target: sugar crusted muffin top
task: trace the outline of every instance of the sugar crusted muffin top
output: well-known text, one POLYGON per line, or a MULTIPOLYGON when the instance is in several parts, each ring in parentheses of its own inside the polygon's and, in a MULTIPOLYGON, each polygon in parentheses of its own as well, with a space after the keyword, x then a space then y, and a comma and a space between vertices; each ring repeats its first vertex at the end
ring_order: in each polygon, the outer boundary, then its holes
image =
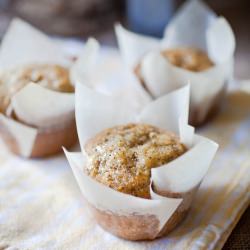
POLYGON ((69 73, 68 69, 62 66, 55 64, 31 64, 27 65, 21 66, 6 71, 1 74, 0 79, 1 90, 0 103, 0 108, 2 113, 6 113, 5 112, 10 102, 11 97, 29 83, 31 82, 39 84, 39 85, 52 90, 61 92, 65 92, 69 93, 74 92, 74 86, 70 83, 69 73))
POLYGON ((198 72, 206 70, 214 65, 206 53, 201 50, 194 48, 171 48, 173 49, 168 49, 161 52, 164 57, 172 64, 178 67, 195 72, 198 72))
POLYGON ((97 135, 86 143, 85 149, 90 159, 84 169, 87 174, 101 183, 121 192, 145 198, 150 198, 150 184, 151 168, 157 167, 167 163, 175 159, 186 151, 186 147, 182 144, 177 136, 172 133, 161 130, 153 126, 144 124, 127 124, 129 125, 118 126, 105 130, 97 135))

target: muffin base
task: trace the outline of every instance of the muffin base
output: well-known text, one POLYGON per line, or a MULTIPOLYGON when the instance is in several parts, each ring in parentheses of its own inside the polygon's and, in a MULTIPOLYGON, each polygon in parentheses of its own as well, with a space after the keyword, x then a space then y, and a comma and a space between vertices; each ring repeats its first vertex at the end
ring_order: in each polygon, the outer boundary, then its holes
POLYGON ((159 232, 159 225, 160 223, 157 217, 153 215, 143 215, 133 214, 125 216, 110 212, 101 210, 95 207, 88 203, 91 211, 94 215, 95 219, 100 226, 107 231, 121 238, 128 240, 138 241, 143 240, 152 240, 166 235, 172 231, 175 227, 181 223, 186 216, 189 210, 193 197, 197 190, 197 187, 186 193, 177 193, 165 192, 157 191, 158 194, 168 197, 175 198, 183 198, 182 202, 177 209, 159 232))
MULTIPOLYGON (((63 146, 67 148, 71 147, 76 143, 77 139, 77 133, 76 129, 75 118, 66 125, 62 127, 56 127, 48 129, 38 129, 38 133, 35 140, 30 156, 27 157, 29 158, 42 157, 46 157, 61 152, 63 146)), ((9 132, 7 128, 1 128, 0 133, 3 139, 9 150, 15 154, 22 156, 21 152, 15 139, 9 132)))
POLYGON ((194 197, 197 191, 199 186, 198 186, 189 191, 184 193, 176 193, 163 191, 157 190, 156 192, 161 195, 170 198, 182 198, 183 200, 182 202, 177 209, 169 219, 164 226, 160 232, 157 237, 161 237, 167 235, 184 220, 187 215, 192 203, 194 197))

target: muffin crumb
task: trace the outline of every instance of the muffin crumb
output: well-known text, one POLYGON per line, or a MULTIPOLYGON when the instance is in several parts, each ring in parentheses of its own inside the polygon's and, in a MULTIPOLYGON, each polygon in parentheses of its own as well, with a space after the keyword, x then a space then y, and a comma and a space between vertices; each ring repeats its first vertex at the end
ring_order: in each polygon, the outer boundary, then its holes
POLYGON ((127 124, 129 125, 118 126, 105 130, 97 135, 86 143, 85 149, 89 157, 89 161, 87 165, 84 169, 87 174, 103 184, 121 192, 145 198, 150 198, 150 184, 151 168, 157 167, 167 163, 175 159, 186 151, 185 147, 180 141, 178 137, 172 133, 163 131, 153 126, 144 124, 127 124))
POLYGON ((162 51, 162 55, 172 64, 178 67, 195 72, 198 72, 206 70, 214 65, 212 61, 211 61, 206 53, 201 50, 193 48, 171 48, 173 49, 169 49, 162 51))

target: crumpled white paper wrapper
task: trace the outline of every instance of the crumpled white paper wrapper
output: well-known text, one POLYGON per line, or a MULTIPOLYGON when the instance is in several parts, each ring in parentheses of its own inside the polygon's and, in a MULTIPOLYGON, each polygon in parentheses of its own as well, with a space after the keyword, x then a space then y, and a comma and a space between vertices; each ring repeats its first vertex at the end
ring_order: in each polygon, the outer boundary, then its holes
MULTIPOLYGON (((150 102, 152 99, 139 83, 138 79, 128 70, 124 69, 121 64, 116 68, 117 72, 116 73, 112 67, 111 69, 106 67, 106 62, 101 61, 100 51, 100 46, 97 40, 90 38, 87 42, 79 58, 76 63, 72 66, 71 73, 71 78, 75 85, 77 83, 81 83, 88 87, 92 89, 108 95, 116 96, 116 98, 122 97, 132 104, 133 104, 135 109, 139 108, 144 105, 150 102)), ((117 60, 115 63, 118 64, 117 60)))
MULTIPOLYGON (((93 89, 91 83, 92 79, 95 75, 91 67, 84 67, 89 69, 89 72, 85 71, 84 74, 75 72, 77 81, 76 86, 76 103, 75 110, 77 129, 81 148, 81 152, 77 153, 71 153, 64 150, 76 179, 84 196, 91 205, 100 210, 115 214, 128 216, 133 214, 142 215, 154 215, 159 221, 158 234, 182 202, 181 198, 167 198, 156 194, 151 188, 151 199, 144 199, 119 192, 99 183, 85 174, 83 169, 88 159, 88 157, 84 149, 85 142, 102 130, 118 125, 126 124, 131 122, 140 123, 147 123, 166 130, 172 131, 179 135, 182 142, 188 147, 188 151, 174 161, 152 170, 151 181, 156 189, 163 190, 174 193, 187 192, 197 187, 204 177, 217 150, 218 145, 209 139, 194 134, 194 128, 188 125, 189 99, 190 89, 189 84, 183 87, 159 98, 151 102, 137 101, 136 96, 128 102, 127 95, 109 94, 93 89)), ((90 54, 96 55, 96 50, 86 50, 90 54)), ((102 85, 108 86, 107 82, 102 85)))
POLYGON ((235 44, 235 38, 232 30, 229 24, 223 17, 219 17, 201 1, 197 0, 190 0, 184 4, 169 23, 165 30, 163 39, 158 39, 133 33, 127 30, 120 25, 116 25, 115 29, 122 58, 127 66, 133 71, 136 65, 140 64, 140 73, 146 86, 154 99, 178 88, 189 82, 191 87, 191 103, 190 110, 200 110, 196 115, 197 122, 202 122, 205 118, 214 101, 217 96, 223 89, 227 80, 231 79, 233 72, 233 67, 235 44), (201 49, 207 53, 215 65, 206 71, 198 72, 192 72, 175 66, 169 63, 161 54, 162 50, 173 47, 192 47, 201 49))
MULTIPOLYGON (((1 122, 1 127, 6 127, 16 141, 22 156, 29 157, 31 153, 39 129, 49 129, 58 126, 63 126, 64 123, 74 120, 74 93, 61 93, 44 88, 31 82, 14 95, 8 110, 14 111, 20 122, 14 120, 10 117, 0 114, 1 122)), ((29 24, 19 19, 13 19, 2 41, 0 51, 0 71, 2 72, 19 66, 36 63, 41 63, 58 64, 67 67, 71 67, 72 63, 59 45, 40 31, 36 29, 29 24)))

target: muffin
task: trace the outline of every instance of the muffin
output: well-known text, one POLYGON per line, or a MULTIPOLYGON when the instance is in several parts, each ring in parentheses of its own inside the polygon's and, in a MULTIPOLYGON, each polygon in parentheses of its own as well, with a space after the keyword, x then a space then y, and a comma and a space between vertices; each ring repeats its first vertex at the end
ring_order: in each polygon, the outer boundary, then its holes
POLYGON ((178 11, 173 19, 169 22, 164 31, 164 36, 160 39, 131 32, 120 25, 116 25, 115 29, 121 56, 124 62, 135 74, 139 83, 150 95, 152 99, 157 99, 187 84, 190 84, 191 90, 189 123, 195 126, 202 125, 218 112, 225 93, 227 82, 232 79, 235 47, 235 37, 229 23, 223 17, 219 17, 206 6, 195 1, 189 1, 178 11))
MULTIPOLYGON (((176 48, 168 49, 161 51, 161 55, 170 63, 174 66, 180 68, 187 70, 194 73, 199 72, 205 71, 209 69, 215 65, 205 52, 199 49, 195 48, 182 48, 176 48)), ((150 90, 145 81, 141 72, 141 64, 139 63, 134 67, 134 72, 137 77, 144 88, 152 97, 153 95, 150 90)), ((207 115, 207 119, 210 117, 217 112, 221 97, 223 97, 224 90, 218 94, 218 98, 216 97, 215 101, 207 115)), ((196 118, 198 110, 193 108, 190 112, 190 123, 195 126, 202 125, 203 122, 199 122, 196 118)), ((206 121, 206 119, 203 120, 206 121)))
MULTIPOLYGON (((189 86, 185 86, 170 93, 155 101, 146 104, 141 104, 140 109, 132 109, 134 103, 128 103, 125 97, 108 96, 98 91, 93 90, 78 81, 76 88, 76 121, 81 151, 72 153, 64 150, 76 180, 95 220, 102 228, 119 237, 129 240, 152 240, 167 234, 171 231, 181 222, 187 214, 193 201, 194 196, 211 163, 218 146, 214 142, 194 134, 194 129, 187 124, 188 112, 186 104, 189 99, 189 86), (201 154, 204 160, 200 161, 201 154)), ((86 78, 91 80, 92 73, 86 78)))
MULTIPOLYGON (((87 164, 84 167, 84 172, 89 176, 98 182, 115 190, 126 194, 147 199, 151 199, 150 191, 151 181, 151 169, 164 165, 184 154, 187 150, 186 146, 180 142, 178 136, 171 132, 163 130, 151 125, 139 123, 132 123, 125 125, 121 125, 106 129, 96 135, 85 143, 85 150, 88 156, 87 164)), ((91 206, 99 224, 105 229, 122 238, 133 240, 155 238, 152 234, 154 225, 157 226, 157 223, 153 217, 141 216, 134 215, 130 217, 123 216, 119 216, 101 211, 91 206), (145 229, 145 224, 149 224, 151 228, 145 229), (142 220, 148 223, 142 224, 142 220), (127 230, 130 226, 133 230, 127 230), (140 225, 143 225, 143 230, 140 225)), ((190 205, 194 190, 184 195, 180 193, 165 193, 160 190, 154 190, 163 196, 177 198, 183 198, 184 200, 177 210, 172 218, 161 231, 157 237, 162 236, 171 231, 186 215, 190 205)))
POLYGON ((4 71, 0 76, 0 85, 2 86, 4 95, 0 96, 0 112, 6 114, 8 106, 10 105, 11 98, 20 90, 24 87, 31 82, 39 85, 48 89, 60 92, 73 93, 74 91, 74 86, 70 83, 69 70, 61 65, 51 64, 29 64, 31 65, 20 66, 10 70, 4 71))
POLYGON ((182 144, 177 136, 170 132, 166 132, 150 125, 142 124, 129 124, 127 125, 117 126, 103 131, 87 142, 85 148, 89 158, 88 164, 85 169, 86 174, 90 176, 99 182, 121 192, 144 198, 150 198, 150 185, 151 169, 165 164, 175 159, 186 151, 186 147, 182 144))
POLYGON ((0 52, 0 135, 4 140, 6 145, 12 152, 25 157, 42 157, 54 154, 62 150, 62 146, 68 147, 74 144, 77 139, 74 110, 74 83, 71 77, 72 69, 77 62, 70 61, 70 53, 65 50, 65 46, 62 46, 56 41, 29 24, 19 19, 14 18, 11 22, 1 42, 0 52))
MULTIPOLYGON (((11 101, 12 97, 31 82, 53 91, 65 93, 74 93, 74 87, 71 83, 68 69, 60 65, 54 64, 30 64, 17 67, 9 70, 5 70, 0 76, 1 91, 0 102, 0 112, 9 118, 26 125, 34 127, 34 124, 28 124, 20 117, 18 117, 12 109, 11 101)), ((37 134, 30 157, 42 157, 54 154, 60 151, 62 145, 69 147, 75 143, 77 139, 75 121, 73 117, 64 124, 59 126, 55 126, 50 128, 35 126, 37 130, 37 134)), ((8 132, 8 129, 3 126, 2 125, 1 132, 6 143, 9 147, 11 151, 17 154, 20 154, 20 150, 15 141, 8 132)))
MULTIPOLYGON (((88 162, 84 167, 84 171, 88 176, 105 185, 120 192, 134 196, 147 199, 151 199, 150 191, 151 181, 151 169, 164 165, 184 154, 188 150, 185 146, 175 134, 147 124, 134 124, 130 124, 117 126, 104 130, 86 142, 85 149, 88 156, 88 162)), ((153 217, 141 216, 134 215, 129 217, 106 213, 97 209, 92 206, 92 210, 97 218, 98 223, 105 229, 120 237, 131 240, 150 239, 156 237, 152 234, 154 226, 157 227, 157 223, 153 217), (145 229, 146 225, 150 225, 150 228, 145 229), (144 225, 142 221, 148 221, 144 225), (128 228, 133 228, 133 230, 128 230, 128 228), (145 227, 142 230, 141 226, 145 227)), ((193 189, 191 192, 185 195, 185 201, 176 211, 172 218, 161 231, 157 237, 165 235, 178 225, 187 214, 194 191, 193 189)), ((164 193, 159 190, 154 190, 163 196, 177 198, 184 198, 183 194, 164 193)))

